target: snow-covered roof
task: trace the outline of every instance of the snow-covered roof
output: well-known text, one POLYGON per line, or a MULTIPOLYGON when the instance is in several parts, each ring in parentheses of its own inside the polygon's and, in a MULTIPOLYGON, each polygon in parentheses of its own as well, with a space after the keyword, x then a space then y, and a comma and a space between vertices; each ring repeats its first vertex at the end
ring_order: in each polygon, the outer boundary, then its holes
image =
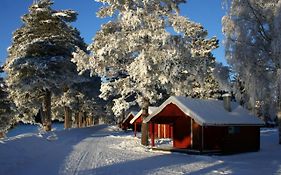
POLYGON ((131 115, 136 116, 136 114, 139 112, 135 111, 132 111, 129 113, 128 114, 124 120, 121 122, 124 123, 131 115))
POLYGON ((159 107, 150 115, 143 121, 148 123, 152 118, 158 114, 169 104, 174 104, 178 107, 187 115, 193 118, 197 122, 201 125, 257 125, 264 125, 264 122, 258 118, 252 115, 246 110, 241 106, 234 102, 231 102, 231 112, 226 111, 223 105, 223 101, 219 100, 209 99, 196 99, 180 96, 173 96, 169 98, 159 107))
MULTIPOLYGON (((142 112, 142 110, 140 110, 130 122, 130 124, 133 124, 135 121, 136 120, 141 116, 142 112)), ((149 115, 153 113, 155 111, 157 111, 155 110, 159 107, 155 107, 149 106, 148 111, 149 115)))

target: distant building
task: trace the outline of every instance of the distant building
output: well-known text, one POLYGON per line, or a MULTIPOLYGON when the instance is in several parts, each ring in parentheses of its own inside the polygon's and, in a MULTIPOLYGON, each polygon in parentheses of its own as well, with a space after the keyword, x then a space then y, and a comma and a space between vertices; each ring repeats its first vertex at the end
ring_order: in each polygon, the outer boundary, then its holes
MULTIPOLYGON (((153 137, 155 138, 172 138, 172 126, 169 124, 154 124, 153 127, 154 133, 153 137)), ((136 132, 141 132, 142 116, 141 118, 142 110, 140 110, 130 122, 131 125, 132 123, 134 130, 134 134, 136 137, 136 132)), ((148 110, 149 115, 150 114, 158 108, 156 107, 152 107, 150 106, 148 110)), ((152 137, 151 134, 152 129, 152 125, 150 123, 149 128, 149 137, 152 137)))
POLYGON ((130 123, 131 120, 136 116, 137 112, 135 111, 131 111, 122 122, 121 124, 121 128, 122 130, 133 129, 133 124, 130 123))
MULTIPOLYGON (((136 137, 136 132, 140 132, 141 130, 142 120, 141 113, 142 115, 142 110, 140 110, 130 122, 130 124, 132 124, 134 128, 134 133, 136 137)), ((150 114, 157 109, 157 107, 153 107, 149 106, 148 111, 149 115, 150 114)))

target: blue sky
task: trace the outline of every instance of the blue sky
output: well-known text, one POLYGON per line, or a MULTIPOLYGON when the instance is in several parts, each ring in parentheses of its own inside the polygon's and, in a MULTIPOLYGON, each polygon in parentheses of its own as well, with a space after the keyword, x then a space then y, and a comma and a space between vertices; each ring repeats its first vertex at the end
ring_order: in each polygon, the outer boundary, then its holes
MULTIPOLYGON (((193 21, 197 22, 203 25, 208 31, 210 37, 215 36, 219 39, 220 44, 219 48, 213 51, 214 56, 216 57, 217 61, 226 64, 224 57, 224 49, 222 45, 223 35, 222 33, 221 20, 222 17, 225 13, 222 8, 221 0, 187 0, 187 3, 181 6, 181 14, 187 17, 193 21)), ((33 0, 1 0, 0 11, 0 64, 4 63, 7 56, 7 49, 11 44, 13 31, 20 27, 22 24, 20 17, 28 12, 28 7, 32 4, 33 0)), ((93 0, 53 0, 55 3, 53 7, 55 9, 73 9, 79 13, 78 20, 72 25, 80 30, 81 34, 87 44, 91 43, 92 39, 102 23, 106 22, 106 20, 97 18, 96 13, 99 8, 101 4, 96 2, 93 0)))

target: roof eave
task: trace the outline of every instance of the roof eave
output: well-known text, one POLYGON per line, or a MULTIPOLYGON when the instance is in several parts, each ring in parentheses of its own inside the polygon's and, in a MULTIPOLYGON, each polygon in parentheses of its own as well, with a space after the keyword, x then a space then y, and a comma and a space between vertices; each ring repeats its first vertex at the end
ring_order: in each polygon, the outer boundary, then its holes
POLYGON ((202 126, 260 126, 261 127, 265 125, 266 124, 249 124, 245 123, 241 124, 235 123, 225 123, 221 124, 217 123, 203 123, 202 126))

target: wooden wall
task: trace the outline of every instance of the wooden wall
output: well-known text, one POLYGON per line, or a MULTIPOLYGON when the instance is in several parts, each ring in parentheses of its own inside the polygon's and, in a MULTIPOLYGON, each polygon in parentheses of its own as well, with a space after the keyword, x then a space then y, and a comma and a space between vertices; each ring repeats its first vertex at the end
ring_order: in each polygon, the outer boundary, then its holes
POLYGON ((133 129, 133 125, 131 124, 130 123, 130 122, 133 118, 135 116, 131 115, 126 119, 128 120, 126 120, 121 124, 121 128, 124 130, 131 129, 133 129))
POLYGON ((204 140, 203 138, 204 146, 204 150, 220 150, 224 153, 235 153, 239 152, 258 151, 260 148, 260 128, 257 126, 205 126, 204 129, 204 140))

